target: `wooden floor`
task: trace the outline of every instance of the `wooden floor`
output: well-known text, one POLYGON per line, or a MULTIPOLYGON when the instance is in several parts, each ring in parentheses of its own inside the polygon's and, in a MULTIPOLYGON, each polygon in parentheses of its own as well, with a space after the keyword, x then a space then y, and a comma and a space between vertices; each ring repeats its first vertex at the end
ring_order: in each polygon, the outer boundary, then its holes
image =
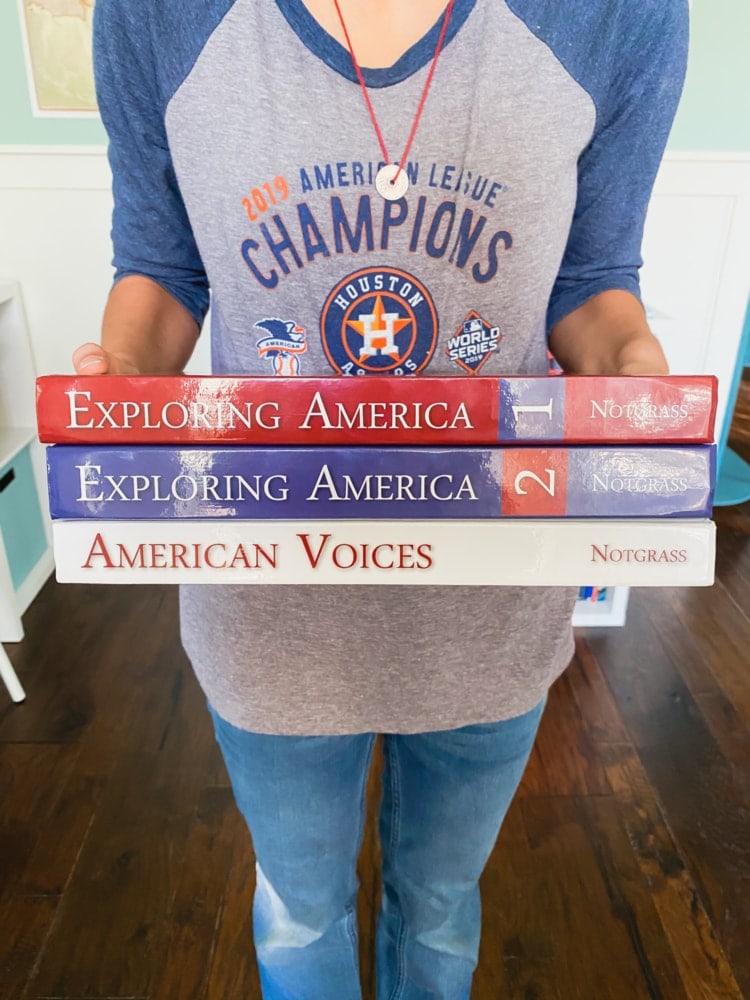
MULTIPOLYGON (((519 1000, 736 1000, 750 994, 750 506, 719 509, 718 583, 711 589, 635 590, 625 629, 581 631, 576 660, 554 689, 533 758, 483 880, 484 932, 473 1000, 512 998, 519 1000)), ((175 594, 171 588, 58 586, 50 582, 26 615, 27 640, 7 648, 29 695, 26 704, 13 707, 0 691, 0 998, 142 998, 150 1000, 256 1000, 260 996, 251 943, 250 916, 253 864, 249 841, 234 808, 199 693, 178 643, 175 594)), ((371 998, 373 913, 377 892, 375 837, 370 822, 361 863, 364 997, 371 998)), ((750 384, 745 386, 732 440, 750 459, 750 384)))

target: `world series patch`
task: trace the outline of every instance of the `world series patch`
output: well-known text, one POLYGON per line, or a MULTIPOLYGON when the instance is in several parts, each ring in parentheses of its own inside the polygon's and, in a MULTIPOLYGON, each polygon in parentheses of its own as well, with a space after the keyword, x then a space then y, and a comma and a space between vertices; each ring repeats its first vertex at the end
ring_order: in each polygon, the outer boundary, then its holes
POLYGON ((324 350, 331 366, 338 374, 349 375, 387 374, 394 375, 418 374, 428 363, 435 352, 438 329, 437 312, 432 298, 424 285, 412 275, 402 270, 386 267, 372 267, 355 271, 340 281, 329 294, 321 312, 321 335, 324 350))
POLYGON ((502 338, 499 327, 489 325, 475 310, 471 310, 454 335, 449 340, 446 349, 448 357, 470 373, 476 374, 487 360, 496 350, 502 338))

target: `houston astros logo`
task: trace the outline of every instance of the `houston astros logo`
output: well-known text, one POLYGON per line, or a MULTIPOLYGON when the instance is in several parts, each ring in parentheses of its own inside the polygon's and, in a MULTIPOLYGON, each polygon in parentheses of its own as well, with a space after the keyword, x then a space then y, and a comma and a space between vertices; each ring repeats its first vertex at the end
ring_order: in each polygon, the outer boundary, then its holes
POLYGON ((321 337, 328 360, 335 371, 345 375, 387 374, 396 375, 416 374, 426 366, 435 351, 438 326, 436 310, 430 294, 422 283, 405 271, 384 267, 367 268, 354 272, 339 282, 329 294, 321 312, 321 337))

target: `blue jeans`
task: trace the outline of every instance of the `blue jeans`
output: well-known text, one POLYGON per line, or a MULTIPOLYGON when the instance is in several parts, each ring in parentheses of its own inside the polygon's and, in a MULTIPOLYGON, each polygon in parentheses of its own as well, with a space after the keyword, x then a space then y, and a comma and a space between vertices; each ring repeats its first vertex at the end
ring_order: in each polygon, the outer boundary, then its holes
MULTIPOLYGON (((544 701, 526 715, 499 723, 475 725, 452 731, 384 736, 384 767, 380 827, 383 861, 383 895, 376 942, 377 996, 381 1000, 468 1000, 477 959, 480 933, 479 879, 526 765, 544 707, 544 701)), ((258 866, 253 925, 264 1000, 358 1000, 360 995, 356 922, 356 864, 363 833, 366 780, 375 738, 373 734, 313 737, 259 735, 239 730, 211 712, 238 805, 251 831, 258 866)))

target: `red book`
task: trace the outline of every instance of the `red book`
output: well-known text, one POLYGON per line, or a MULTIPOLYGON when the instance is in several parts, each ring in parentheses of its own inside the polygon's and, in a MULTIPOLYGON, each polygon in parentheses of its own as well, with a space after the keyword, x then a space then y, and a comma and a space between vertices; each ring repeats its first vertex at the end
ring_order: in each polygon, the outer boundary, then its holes
POLYGON ((37 415, 40 441, 51 443, 114 443, 121 444, 194 443, 399 445, 498 444, 518 442, 606 443, 704 443, 713 441, 718 382, 714 376, 701 376, 373 377, 284 378, 236 376, 46 376, 37 379, 37 415))

